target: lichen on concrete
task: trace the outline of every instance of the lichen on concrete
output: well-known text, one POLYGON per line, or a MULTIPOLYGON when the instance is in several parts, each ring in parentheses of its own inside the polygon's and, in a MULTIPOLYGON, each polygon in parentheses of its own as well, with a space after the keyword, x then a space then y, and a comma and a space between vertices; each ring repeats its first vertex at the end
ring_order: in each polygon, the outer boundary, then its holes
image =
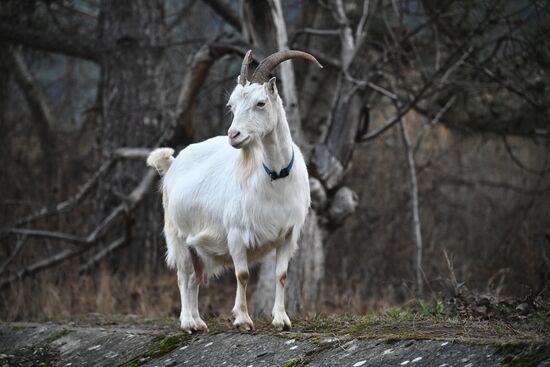
POLYGON ((288 367, 311 366, 412 366, 429 365, 496 366, 503 365, 524 366, 550 363, 550 341, 543 329, 533 329, 528 325, 514 325, 514 331, 500 323, 493 324, 483 321, 433 318, 407 314, 390 313, 381 315, 316 317, 295 320, 293 332, 276 332, 271 328, 267 319, 257 320, 255 332, 240 333, 232 329, 230 319, 223 317, 209 320, 210 332, 190 335, 181 332, 177 326, 177 320, 147 319, 138 317, 89 315, 65 320, 31 323, 0 323, 0 365, 19 366, 45 365, 62 366, 69 364, 73 366, 176 366, 181 365, 204 366, 277 366, 288 367))

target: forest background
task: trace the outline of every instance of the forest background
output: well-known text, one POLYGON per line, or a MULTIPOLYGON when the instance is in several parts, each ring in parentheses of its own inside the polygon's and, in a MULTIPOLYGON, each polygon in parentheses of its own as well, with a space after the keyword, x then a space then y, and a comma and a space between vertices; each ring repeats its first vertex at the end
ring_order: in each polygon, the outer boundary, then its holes
MULTIPOLYGON (((312 207, 289 275, 288 306, 292 313, 360 313, 417 300, 454 296, 465 289, 498 297, 534 297, 544 295, 550 278, 550 4, 541 0, 367 0, 361 1, 249 0, 235 1, 213 0, 11 0, 0 3, 0 193, 0 318, 10 320, 53 317, 90 312, 177 316, 179 304, 175 274, 165 267, 162 211, 156 173, 145 167, 144 156, 155 146, 179 148, 226 132, 231 121, 225 107, 245 52, 252 48, 256 62, 270 53, 287 48, 309 51, 325 66, 322 70, 299 60, 282 64, 275 72, 295 141, 305 153, 311 177, 312 207)), ((234 276, 230 271, 201 290, 201 308, 207 317, 229 313, 233 299, 234 276)), ((254 267, 249 295, 253 314, 270 310, 274 287, 272 258, 254 267)))

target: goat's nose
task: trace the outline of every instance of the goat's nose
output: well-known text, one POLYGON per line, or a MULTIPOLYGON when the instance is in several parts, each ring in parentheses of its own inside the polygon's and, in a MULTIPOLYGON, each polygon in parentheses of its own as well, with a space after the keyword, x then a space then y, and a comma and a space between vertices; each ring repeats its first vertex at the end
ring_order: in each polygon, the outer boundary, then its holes
POLYGON ((228 135, 231 140, 232 138, 232 140, 236 138, 240 135, 240 131, 230 131, 232 130, 228 131, 228 135))

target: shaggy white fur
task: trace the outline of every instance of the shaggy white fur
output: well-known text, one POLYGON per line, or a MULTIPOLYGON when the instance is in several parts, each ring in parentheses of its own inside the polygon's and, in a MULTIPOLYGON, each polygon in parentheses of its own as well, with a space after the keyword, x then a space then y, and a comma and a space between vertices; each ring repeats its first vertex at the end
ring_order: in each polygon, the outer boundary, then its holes
POLYGON ((258 259, 276 248, 276 298, 273 310, 273 324, 277 329, 290 328, 291 324, 284 307, 284 291, 288 263, 293 253, 310 204, 308 172, 301 151, 292 141, 284 109, 273 78, 265 84, 247 83, 243 86, 238 83, 231 95, 228 104, 234 116, 228 132, 229 137, 220 136, 186 147, 173 159, 170 148, 161 148, 152 152, 146 162, 164 176, 162 186, 165 215, 165 233, 167 244, 167 264, 177 270, 182 306, 180 318, 182 328, 188 332, 206 329, 206 325, 199 315, 197 304, 198 288, 203 279, 217 274, 227 266, 234 265, 237 282, 237 294, 234 308, 235 326, 245 329, 253 329, 246 302, 246 289, 248 278, 248 262, 258 259), (262 164, 277 172, 288 165, 294 151, 294 164, 288 177, 272 181, 263 169, 262 164))

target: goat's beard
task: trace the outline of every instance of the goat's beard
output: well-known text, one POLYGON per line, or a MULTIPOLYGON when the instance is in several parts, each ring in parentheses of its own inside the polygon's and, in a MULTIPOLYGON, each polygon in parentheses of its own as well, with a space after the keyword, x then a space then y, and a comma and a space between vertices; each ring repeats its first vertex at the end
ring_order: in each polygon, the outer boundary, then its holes
POLYGON ((254 141, 251 141, 250 143, 240 149, 241 151, 238 164, 239 174, 240 179, 242 187, 246 187, 250 178, 253 174, 259 167, 262 163, 263 153, 261 145, 254 141))

